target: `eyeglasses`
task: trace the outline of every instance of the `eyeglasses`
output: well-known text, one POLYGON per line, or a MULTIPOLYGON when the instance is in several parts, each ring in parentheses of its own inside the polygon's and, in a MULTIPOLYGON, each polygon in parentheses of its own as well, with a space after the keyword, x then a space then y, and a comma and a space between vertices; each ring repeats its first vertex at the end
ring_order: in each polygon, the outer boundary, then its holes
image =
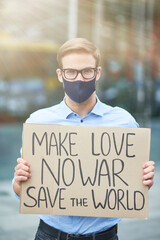
POLYGON ((95 77, 97 70, 97 68, 86 68, 81 70, 71 69, 61 69, 61 70, 64 74, 65 79, 72 80, 76 79, 76 78, 80 72, 81 74, 84 79, 91 79, 95 77))

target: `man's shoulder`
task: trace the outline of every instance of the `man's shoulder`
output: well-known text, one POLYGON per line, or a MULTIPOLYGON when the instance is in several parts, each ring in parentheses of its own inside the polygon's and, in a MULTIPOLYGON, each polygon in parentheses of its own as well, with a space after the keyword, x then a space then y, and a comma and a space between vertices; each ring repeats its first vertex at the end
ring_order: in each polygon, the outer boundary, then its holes
POLYGON ((131 115, 128 111, 121 107, 117 106, 111 106, 106 104, 102 102, 101 103, 102 108, 103 106, 104 113, 109 114, 117 114, 125 116, 123 115, 125 115, 130 117, 131 115))
POLYGON ((29 122, 35 123, 33 122, 37 123, 46 122, 44 121, 48 122, 52 119, 53 119, 59 115, 60 111, 61 107, 60 109, 60 104, 59 104, 46 108, 40 109, 30 114, 30 116, 27 120, 26 122, 31 123, 29 122))
POLYGON ((139 125, 136 121, 134 117, 126 110, 120 107, 114 107, 114 113, 118 119, 119 123, 123 126, 122 127, 124 126, 125 127, 139 127, 139 125))
POLYGON ((125 116, 123 115, 130 117, 132 117, 132 115, 125 109, 121 107, 117 106, 116 106, 112 108, 113 112, 120 115, 125 116))
POLYGON ((104 117, 112 123, 119 126, 130 127, 139 127, 139 126, 135 119, 134 118, 128 111, 121 107, 115 106, 116 107, 109 106, 103 103, 104 113, 104 117))

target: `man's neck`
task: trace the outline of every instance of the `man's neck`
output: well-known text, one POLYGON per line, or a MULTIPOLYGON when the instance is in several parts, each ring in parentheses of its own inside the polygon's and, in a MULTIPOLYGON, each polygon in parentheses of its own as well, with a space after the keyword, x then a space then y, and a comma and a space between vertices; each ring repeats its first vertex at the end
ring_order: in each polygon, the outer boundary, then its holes
POLYGON ((78 114, 80 117, 84 117, 85 116, 92 110, 96 103, 97 102, 96 95, 94 92, 91 97, 89 99, 82 103, 77 103, 73 101, 67 96, 65 98, 66 105, 74 112, 78 114))

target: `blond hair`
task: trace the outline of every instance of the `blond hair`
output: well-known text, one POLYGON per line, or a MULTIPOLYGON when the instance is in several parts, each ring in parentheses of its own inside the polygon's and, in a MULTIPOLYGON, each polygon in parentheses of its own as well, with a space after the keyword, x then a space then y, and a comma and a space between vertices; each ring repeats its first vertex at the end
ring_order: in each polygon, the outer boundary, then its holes
POLYGON ((69 40, 62 45, 58 51, 57 56, 57 60, 60 67, 62 68, 62 58, 67 55, 71 53, 88 53, 92 55, 95 59, 96 63, 96 68, 99 64, 100 60, 100 52, 98 48, 91 42, 84 38, 76 38, 69 40))

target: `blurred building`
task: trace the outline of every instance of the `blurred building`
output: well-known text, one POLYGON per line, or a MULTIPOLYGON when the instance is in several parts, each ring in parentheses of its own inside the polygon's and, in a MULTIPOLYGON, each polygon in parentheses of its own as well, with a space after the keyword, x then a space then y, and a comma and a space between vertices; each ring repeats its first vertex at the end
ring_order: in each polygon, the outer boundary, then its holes
POLYGON ((50 106, 60 101, 63 97, 63 92, 61 84, 57 81, 56 72, 57 65, 56 58, 56 53, 60 45, 68 39, 76 37, 84 37, 92 41, 100 48, 102 55, 101 63, 103 70, 102 77, 97 86, 98 96, 105 102, 114 106, 116 105, 124 107, 140 119, 147 119, 151 116, 160 116, 160 47, 159 43, 160 39, 160 4, 159 0, 120 0, 60 0, 62 1, 50 0, 27 1, 21 0, 0 0, 0 8, 1 12, 0 17, 0 122, 23 120, 33 111, 39 108, 50 106))

